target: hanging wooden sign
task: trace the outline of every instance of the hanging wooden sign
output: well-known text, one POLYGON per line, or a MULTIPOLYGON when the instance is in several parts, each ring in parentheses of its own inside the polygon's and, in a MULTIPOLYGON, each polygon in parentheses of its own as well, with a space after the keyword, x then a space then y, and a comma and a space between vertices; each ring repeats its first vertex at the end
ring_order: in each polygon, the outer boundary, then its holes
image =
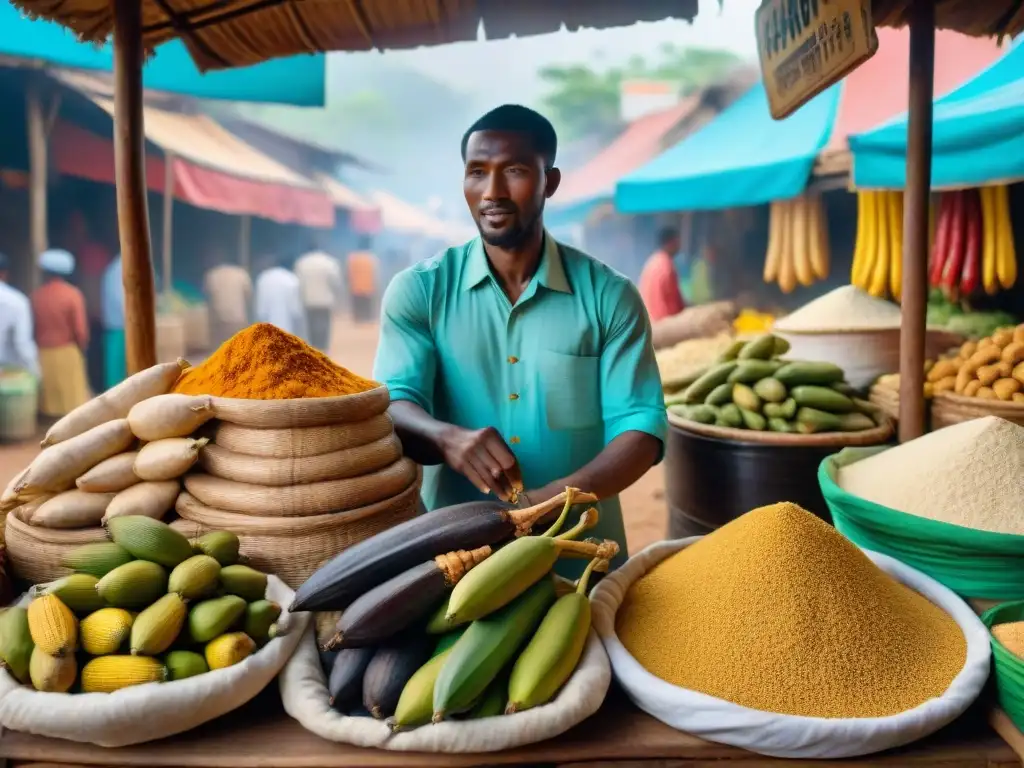
POLYGON ((871 0, 763 0, 755 14, 756 30, 760 62, 771 114, 774 119, 782 119, 839 80, 874 54, 878 45, 871 16, 871 0))

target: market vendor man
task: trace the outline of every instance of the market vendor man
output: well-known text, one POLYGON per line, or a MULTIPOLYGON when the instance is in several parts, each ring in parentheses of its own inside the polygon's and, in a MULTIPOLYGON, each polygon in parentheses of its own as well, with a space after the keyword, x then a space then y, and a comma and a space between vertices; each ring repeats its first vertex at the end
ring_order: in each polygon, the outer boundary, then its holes
MULTIPOLYGON (((628 279, 588 255, 555 241, 543 227, 544 204, 557 190, 561 176, 555 165, 556 135, 548 119, 522 106, 504 105, 481 117, 462 137, 465 198, 481 236, 396 274, 384 295, 374 377, 390 387, 391 414, 407 455, 426 466, 422 498, 428 510, 482 498, 507 497, 515 474, 521 472, 529 503, 542 502, 572 485, 600 497, 600 524, 586 535, 617 540, 621 549, 617 564, 627 555, 618 494, 642 476, 662 455, 666 424, 661 383, 652 345, 649 321, 638 291, 628 279)), ((559 564, 563 576, 577 575, 586 563, 574 560, 559 564)))

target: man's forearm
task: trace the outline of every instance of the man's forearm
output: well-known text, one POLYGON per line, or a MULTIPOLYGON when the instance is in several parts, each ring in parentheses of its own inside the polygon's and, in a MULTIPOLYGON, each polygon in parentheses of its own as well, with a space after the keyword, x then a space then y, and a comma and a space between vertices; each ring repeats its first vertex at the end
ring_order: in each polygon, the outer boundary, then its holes
POLYGON ((652 435, 637 431, 629 431, 617 437, 610 443, 590 462, 569 476, 557 480, 541 488, 529 490, 527 494, 529 501, 534 504, 550 499, 569 486, 594 494, 600 499, 617 495, 641 478, 656 462, 661 448, 661 442, 652 435))
POLYGON ((443 453, 440 447, 444 436, 451 425, 435 419, 421 407, 409 401, 394 401, 388 411, 394 423, 396 432, 402 444, 404 454, 421 465, 436 465, 444 462, 443 453))

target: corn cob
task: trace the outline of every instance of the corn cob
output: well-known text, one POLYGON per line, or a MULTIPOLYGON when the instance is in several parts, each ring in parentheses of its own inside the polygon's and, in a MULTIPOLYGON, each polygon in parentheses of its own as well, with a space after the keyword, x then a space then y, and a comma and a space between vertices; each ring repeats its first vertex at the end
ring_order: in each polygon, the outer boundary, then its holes
POLYGON ((210 670, 216 670, 232 666, 244 660, 256 650, 255 642, 245 634, 241 632, 236 632, 219 636, 208 643, 205 649, 205 657, 210 670))
POLYGON ((386 721, 392 733, 413 728, 430 723, 433 713, 433 697, 437 678, 454 648, 450 647, 435 655, 415 672, 403 688, 397 704, 394 716, 386 721))
POLYGON ((108 605, 128 609, 140 609, 150 604, 166 592, 167 576, 165 569, 156 563, 143 560, 137 560, 118 567, 101 578, 96 587, 99 594, 108 605))
POLYGON ((150 657, 123 655, 110 655, 94 658, 83 667, 81 675, 82 692, 110 693, 132 686, 156 682, 163 682, 167 677, 167 669, 159 660, 150 657))
POLYGON ((32 591, 35 596, 51 594, 57 597, 73 612, 79 614, 89 614, 105 606, 105 602, 97 591, 96 586, 99 581, 97 577, 87 574, 74 574, 46 584, 33 587, 32 591))
POLYGON ((463 551, 447 553, 407 571, 370 590, 345 609, 337 623, 335 636, 324 646, 328 650, 377 644, 394 636, 425 616, 467 572, 490 555, 491 547, 485 546, 469 552, 463 551))
POLYGON ((184 600, 196 600, 209 596, 215 592, 218 585, 221 567, 217 560, 212 557, 200 554, 191 557, 176 566, 170 574, 168 582, 168 591, 178 593, 184 600))
POLYGON ((231 565, 220 569, 220 582, 223 589, 226 593, 240 596, 248 602, 261 600, 265 597, 267 585, 267 578, 266 574, 244 565, 231 565))
POLYGON ((174 681, 184 679, 208 672, 209 668, 204 657, 196 652, 185 650, 175 650, 167 654, 164 659, 168 672, 168 680, 174 681))
POLYGON ((549 572, 562 552, 592 557, 601 556, 604 549, 616 546, 613 541, 603 545, 572 541, 574 537, 596 524, 598 514, 596 508, 589 508, 575 528, 557 537, 525 537, 511 543, 500 550, 486 562, 472 572, 452 590, 446 618, 451 626, 481 618, 506 605, 549 572))
POLYGON ((328 681, 329 705, 341 712, 349 712, 360 699, 363 679, 366 669, 375 652, 374 648, 350 648, 338 652, 332 665, 328 681))
POLYGON ((31 637, 36 646, 45 654, 59 658, 71 654, 77 649, 78 631, 78 623, 70 609, 54 595, 44 595, 33 600, 28 606, 27 616, 31 637))
POLYGON ((247 605, 244 624, 243 626, 245 633, 258 643, 262 643, 278 635, 275 624, 281 613, 281 607, 276 603, 266 600, 260 600, 247 605))
POLYGON ((30 633, 26 609, 19 606, 12 606, 0 611, 0 667, 7 669, 18 681, 24 684, 29 682, 29 674, 30 660, 34 646, 30 633))
POLYGON ((214 558, 222 566, 229 566, 240 562, 239 553, 240 542, 238 536, 228 531, 214 531, 201 536, 193 545, 193 553, 198 554, 204 554, 214 558))
POLYGON ((42 651, 37 645, 32 652, 30 663, 30 677, 33 687, 40 692, 66 693, 72 687, 77 676, 77 664, 74 656, 70 654, 63 657, 50 656, 42 651))
POLYGON ((138 559, 157 563, 168 568, 172 568, 192 556, 192 549, 187 539, 180 533, 161 521, 142 515, 124 515, 112 518, 106 523, 106 527, 113 541, 121 546, 138 559))
POLYGON ((552 578, 543 578, 511 603, 493 615, 474 621, 454 645, 439 674, 433 692, 433 722, 439 722, 448 716, 469 710, 532 634, 548 608, 555 600, 552 578))
POLYGON ((80 626, 80 637, 82 648, 86 653, 95 656, 115 654, 129 638, 133 621, 132 615, 126 610, 118 608, 103 608, 82 619, 80 626))
POLYGON ((364 674, 362 684, 362 698, 364 707, 376 720, 394 715, 401 693, 412 676, 429 658, 434 646, 433 639, 418 633, 408 641, 400 645, 387 646, 376 651, 368 665, 364 674))
POLYGON ((575 670, 586 644, 591 624, 591 607, 587 592, 590 575, 595 570, 608 570, 608 560, 595 559, 590 562, 580 579, 576 591, 558 599, 545 616, 537 631, 513 666, 508 685, 508 702, 506 710, 508 714, 544 704, 551 700, 575 670))
POLYGON ((228 595, 221 597, 201 602, 192 607, 188 617, 188 625, 191 638, 198 643, 206 643, 228 631, 243 615, 246 609, 246 603, 242 598, 232 595, 228 595))
MULTIPOLYGON (((363 593, 406 570, 441 554, 462 549, 470 550, 487 545, 494 545, 518 535, 524 535, 542 518, 562 506, 565 500, 564 492, 540 505, 517 511, 500 502, 473 502, 436 510, 428 516, 418 516, 348 548, 314 573, 298 590, 291 606, 292 612, 342 610, 363 593)), ((592 494, 576 493, 576 503, 589 503, 598 500, 592 494)))
POLYGON ((141 612, 136 618, 131 628, 130 650, 132 655, 154 655, 162 653, 170 647, 178 636, 184 623, 187 613, 186 604, 179 594, 172 592, 164 596, 141 612))
POLYGON ((77 547, 65 556, 62 563, 65 567, 76 572, 88 574, 100 579, 112 570, 133 560, 133 556, 121 546, 113 542, 98 542, 77 547))

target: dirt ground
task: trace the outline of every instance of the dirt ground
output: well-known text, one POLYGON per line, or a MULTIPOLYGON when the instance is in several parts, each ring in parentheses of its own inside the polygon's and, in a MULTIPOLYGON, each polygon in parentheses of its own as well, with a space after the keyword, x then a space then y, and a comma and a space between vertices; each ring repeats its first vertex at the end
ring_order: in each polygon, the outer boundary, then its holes
MULTIPOLYGON (((626 527, 628 548, 634 553, 647 545, 665 537, 667 529, 667 512, 664 496, 664 479, 662 466, 654 468, 623 494, 621 498, 626 527)), ((340 318, 335 324, 331 352, 334 359, 361 374, 370 373, 378 339, 377 324, 355 324, 340 318)), ((38 441, 30 443, 0 446, 0 489, 24 468, 38 451, 38 441)))

